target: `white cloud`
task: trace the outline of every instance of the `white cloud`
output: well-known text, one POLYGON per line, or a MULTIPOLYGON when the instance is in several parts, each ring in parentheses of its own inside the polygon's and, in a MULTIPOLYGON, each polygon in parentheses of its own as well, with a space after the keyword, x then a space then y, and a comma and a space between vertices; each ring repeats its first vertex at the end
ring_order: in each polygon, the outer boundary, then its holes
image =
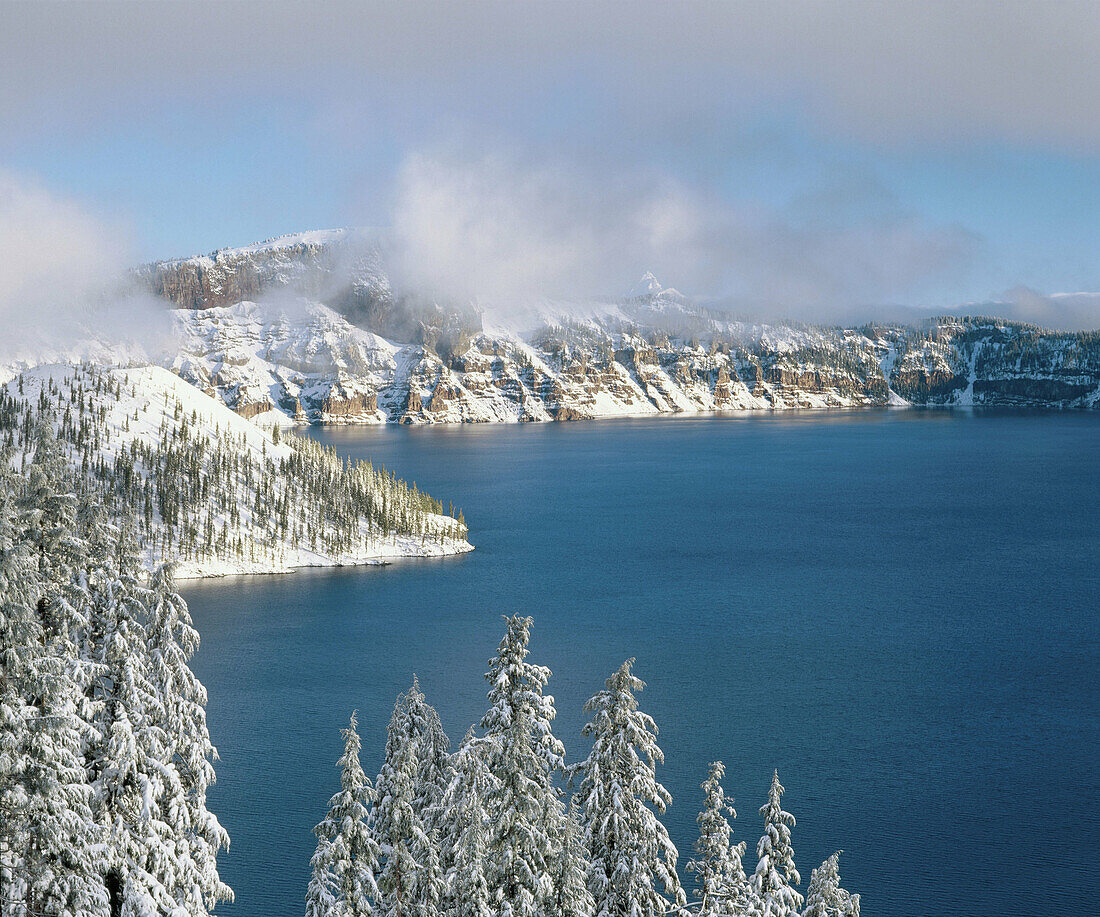
POLYGON ((4 263, 0 275, 0 360, 42 360, 68 357, 67 349, 76 348, 76 354, 92 353, 87 343, 94 339, 123 342, 137 347, 139 352, 161 340, 168 327, 165 304, 126 290, 125 271, 132 264, 125 233, 117 226, 94 215, 74 201, 51 192, 34 179, 0 169, 0 250, 4 263))
POLYGON ((839 192, 850 206, 838 211, 829 192, 807 197, 781 212, 737 207, 709 189, 698 190, 642 170, 614 169, 600 173, 568 162, 519 155, 437 150, 409 156, 401 172, 394 217, 397 258, 396 286, 437 296, 477 299, 491 309, 514 312, 542 299, 573 300, 622 294, 646 269, 686 293, 724 299, 743 313, 824 321, 847 313, 854 305, 898 302, 959 278, 977 257, 980 241, 960 227, 930 225, 900 209, 871 176, 846 176, 839 192))

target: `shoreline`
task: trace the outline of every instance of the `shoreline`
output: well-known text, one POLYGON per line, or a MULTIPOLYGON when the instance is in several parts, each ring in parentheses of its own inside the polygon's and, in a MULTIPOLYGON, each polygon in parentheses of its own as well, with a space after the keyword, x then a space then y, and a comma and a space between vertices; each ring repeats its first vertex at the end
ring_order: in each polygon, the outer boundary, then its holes
POLYGON ((189 562, 177 562, 175 573, 176 580, 189 582, 203 580, 218 579, 234 576, 264 576, 289 575, 301 570, 314 569, 359 567, 368 566, 388 566, 401 561, 423 559, 441 559, 460 556, 472 552, 476 547, 467 541, 457 545, 437 546, 438 550, 400 553, 373 554, 369 556, 357 557, 328 558, 276 567, 257 562, 255 568, 242 567, 227 563, 197 564, 189 568, 189 562))

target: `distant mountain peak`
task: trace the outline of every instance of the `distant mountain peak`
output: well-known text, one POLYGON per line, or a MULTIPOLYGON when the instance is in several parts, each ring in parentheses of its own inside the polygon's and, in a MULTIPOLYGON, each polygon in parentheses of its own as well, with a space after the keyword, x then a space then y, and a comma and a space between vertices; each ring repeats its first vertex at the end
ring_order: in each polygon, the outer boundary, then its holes
POLYGON ((628 298, 636 298, 646 296, 652 296, 660 294, 664 288, 652 272, 647 271, 640 279, 630 290, 627 294, 628 298))

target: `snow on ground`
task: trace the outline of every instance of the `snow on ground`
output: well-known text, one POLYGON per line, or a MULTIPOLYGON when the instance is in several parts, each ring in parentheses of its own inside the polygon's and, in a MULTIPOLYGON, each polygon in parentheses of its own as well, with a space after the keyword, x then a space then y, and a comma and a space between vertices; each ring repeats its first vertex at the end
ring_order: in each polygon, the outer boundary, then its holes
MULTIPOLYGON (((296 449, 288 437, 273 438, 273 425, 252 423, 161 366, 128 368, 96 368, 103 376, 118 383, 122 397, 100 398, 95 405, 103 414, 109 433, 99 450, 108 465, 135 440, 154 445, 161 439, 163 430, 185 418, 192 436, 212 442, 226 438, 254 462, 289 458, 296 449)), ((385 537, 361 520, 361 543, 355 550, 335 555, 291 544, 287 538, 277 545, 256 545, 256 559, 225 558, 221 559, 177 560, 177 575, 183 579, 230 574, 289 572, 298 567, 335 566, 378 563, 397 558, 446 556, 473 550, 468 541, 445 537, 441 541, 392 534, 385 537)), ((71 364, 48 364, 29 369, 6 385, 11 394, 34 404, 42 389, 61 388, 61 411, 69 401, 71 389, 86 370, 71 364)), ((246 545, 250 544, 253 515, 251 492, 239 501, 239 524, 231 536, 241 535, 246 545)), ((449 517, 433 516, 433 531, 454 523, 449 517)), ((224 512, 214 518, 219 527, 231 522, 224 512)), ((148 552, 146 560, 152 565, 161 559, 148 552)))

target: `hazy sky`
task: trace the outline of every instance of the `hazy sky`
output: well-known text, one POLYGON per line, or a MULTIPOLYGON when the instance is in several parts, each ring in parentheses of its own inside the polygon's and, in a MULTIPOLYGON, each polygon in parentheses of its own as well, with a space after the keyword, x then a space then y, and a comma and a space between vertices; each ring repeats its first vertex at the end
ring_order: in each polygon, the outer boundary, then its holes
MULTIPOLYGON (((305 229, 352 225, 384 227, 396 240, 409 278, 463 295, 506 298, 620 293, 646 268, 689 293, 725 297, 744 309, 822 319, 869 306, 937 310, 1023 288, 1044 293, 1100 288, 1100 3, 995 2, 543 3, 335 3, 13 4, 0 1, 0 243, 18 243, 37 272, 48 272, 52 250, 95 259, 98 246, 134 260, 184 255, 305 229)), ((1088 302, 1067 323, 1100 325, 1088 302)), ((1014 293, 1022 313, 1049 300, 1014 293)), ((8 276, 0 286, 16 288, 36 281, 8 276)))

